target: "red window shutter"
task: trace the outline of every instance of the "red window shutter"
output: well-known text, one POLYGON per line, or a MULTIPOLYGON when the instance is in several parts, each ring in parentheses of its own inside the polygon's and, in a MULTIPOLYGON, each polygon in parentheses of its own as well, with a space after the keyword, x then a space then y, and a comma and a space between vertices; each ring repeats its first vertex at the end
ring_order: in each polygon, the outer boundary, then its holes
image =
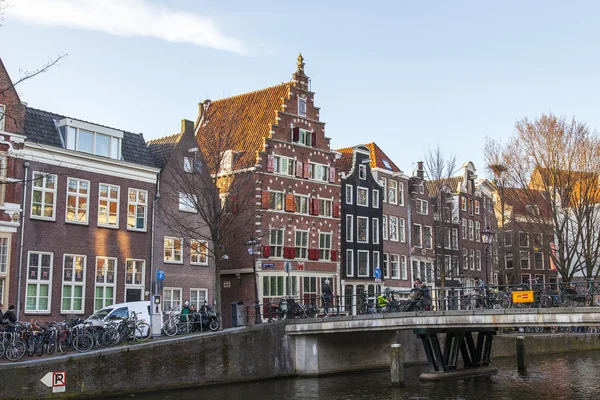
POLYGON ((261 205, 262 209, 269 209, 270 205, 270 192, 266 191, 264 191, 262 192, 261 205))
POLYGON ((292 258, 292 259, 296 258, 296 249, 295 247, 291 247, 290 250, 290 258, 292 258))
POLYGON ((267 171, 270 172, 274 172, 274 156, 273 154, 269 154, 268 156, 267 154, 267 171))
POLYGON ((290 258, 290 248, 288 247, 284 247, 283 252, 284 258, 290 258))
POLYGON ((309 214, 312 215, 316 215, 315 212, 315 198, 310 198, 309 201, 309 214))
POLYGON ((292 129, 293 133, 293 140, 294 142, 298 142, 299 140, 299 133, 300 129, 299 127, 295 127, 292 129))
POLYGON ((301 161, 296 161, 296 176, 302 178, 303 176, 303 171, 304 173, 303 166, 303 162, 301 161))
POLYGON ((311 260, 315 260, 315 250, 313 249, 309 249, 308 252, 308 258, 311 260))
POLYGON ((319 199, 315 198, 314 199, 314 207, 313 209, 314 215, 319 215, 320 213, 320 206, 319 199))
POLYGON ((333 217, 334 217, 338 218, 340 215, 340 203, 338 202, 334 202, 333 205, 333 217))
POLYGON ((316 130, 312 132, 312 146, 315 147, 316 147, 317 143, 317 135, 316 130))
POLYGON ((230 198, 230 204, 231 212, 233 213, 237 213, 238 209, 238 203, 237 196, 233 195, 231 195, 230 198))
POLYGON ((290 212, 295 212, 295 206, 294 195, 290 193, 287 193, 285 197, 285 211, 290 212))
POLYGON ((304 178, 310 178, 310 163, 306 162, 304 162, 304 178))
POLYGON ((335 167, 330 167, 329 180, 330 183, 335 183, 336 171, 335 167))
POLYGON ((331 253, 331 261, 337 261, 337 252, 336 250, 332 250, 331 253))
POLYGON ((270 247, 268 246, 263 245, 263 257, 270 257, 270 247))

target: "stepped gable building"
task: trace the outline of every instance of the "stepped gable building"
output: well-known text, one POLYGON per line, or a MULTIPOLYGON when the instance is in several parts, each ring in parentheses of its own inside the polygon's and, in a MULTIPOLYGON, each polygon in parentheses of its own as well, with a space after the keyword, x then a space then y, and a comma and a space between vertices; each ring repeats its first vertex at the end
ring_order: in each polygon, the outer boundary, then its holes
POLYGON ((8 304, 16 304, 17 282, 16 265, 18 265, 18 246, 20 242, 18 231, 23 217, 21 209, 23 166, 23 161, 18 159, 17 155, 22 147, 25 140, 24 130, 25 108, 0 58, 0 300, 5 306, 4 311, 8 309, 8 304))
POLYGON ((10 297, 18 304, 19 312, 28 318, 61 320, 68 314, 87 315, 113 303, 149 299, 150 287, 150 260, 153 204, 158 170, 155 166, 142 135, 121 130, 33 108, 26 107, 24 133, 28 138, 18 156, 24 159, 23 238, 21 255, 13 276, 20 276, 19 287, 10 297))
MULTIPOLYGON (((335 153, 330 147, 330 140, 325 134, 325 124, 318 119, 320 111, 315 102, 315 93, 311 91, 303 57, 300 55, 291 81, 248 93, 213 101, 207 100, 200 104, 200 112, 196 124, 196 138, 201 149, 206 153, 216 134, 227 136, 218 143, 228 143, 227 147, 218 151, 227 156, 221 166, 221 173, 253 173, 255 204, 253 211, 256 220, 244 237, 237 237, 239 243, 255 241, 261 246, 252 256, 235 251, 232 255, 227 248, 228 262, 221 270, 221 289, 223 305, 242 300, 246 304, 253 304, 257 293, 259 304, 266 304, 270 301, 276 302, 283 296, 293 296, 306 301, 320 298, 322 284, 328 278, 335 295, 340 293, 339 259, 340 181, 334 165, 335 153), (289 261, 291 266, 289 277, 284 268, 284 261, 289 261)), ((229 319, 228 310, 223 309, 225 324, 229 319)), ((249 227, 240 226, 240 232, 249 227)))
POLYGON ((194 122, 183 120, 181 124, 181 132, 148 142, 148 146, 157 167, 161 169, 158 182, 155 218, 154 223, 155 229, 152 250, 153 270, 164 272, 164 280, 157 285, 157 294, 162 296, 163 312, 180 311, 183 303, 188 301, 199 309, 206 302, 212 304, 215 299, 214 276, 215 277, 213 248, 205 220, 198 217, 198 199, 201 188, 193 189, 203 181, 197 175, 204 173, 202 155, 199 151, 196 139, 194 122))
POLYGON ((337 150, 342 156, 336 160, 336 170, 341 174, 342 195, 341 218, 341 230, 342 234, 341 249, 341 273, 345 310, 354 314, 366 311, 363 306, 362 296, 365 292, 369 298, 374 298, 376 294, 382 292, 382 284, 385 278, 382 272, 383 236, 381 228, 382 213, 382 188, 371 172, 371 152, 367 146, 360 145, 350 148, 345 148, 337 150))
POLYGON ((410 267, 413 280, 418 279, 422 280, 427 286, 431 287, 435 286, 436 275, 435 272, 435 251, 434 220, 433 211, 430 205, 430 196, 424 176, 423 162, 417 162, 416 174, 409 178, 408 186, 409 210, 409 223, 410 267))
MULTIPOLYGON (((458 267, 452 266, 448 272, 451 280, 458 279, 464 286, 472 286, 474 277, 478 276, 488 283, 497 283, 494 271, 496 270, 492 245, 487 253, 481 234, 483 228, 488 227, 494 231, 496 230, 496 222, 493 203, 491 186, 485 181, 477 181, 476 169, 472 162, 466 162, 462 168, 463 172, 462 176, 446 178, 426 182, 431 194, 437 196, 441 188, 446 187, 446 193, 452 193, 452 199, 447 196, 447 202, 451 207, 451 219, 453 225, 459 224, 458 248, 460 253, 459 263, 458 267), (487 261, 484 257, 488 254, 487 261), (486 263, 488 267, 486 272, 486 263)), ((448 260, 444 253, 444 263, 448 260)))

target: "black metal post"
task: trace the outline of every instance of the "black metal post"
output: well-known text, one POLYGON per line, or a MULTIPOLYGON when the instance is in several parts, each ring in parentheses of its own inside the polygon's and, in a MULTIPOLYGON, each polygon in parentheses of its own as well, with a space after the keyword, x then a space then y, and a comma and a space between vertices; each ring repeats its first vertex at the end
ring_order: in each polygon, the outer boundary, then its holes
POLYGON ((256 251, 255 247, 255 243, 253 243, 252 255, 253 263, 253 278, 254 282, 255 300, 255 324, 261 324, 262 322, 261 314, 260 309, 260 304, 258 292, 258 288, 256 270, 256 263, 255 259, 256 257, 255 255, 256 251))
POLYGON ((487 284, 489 284, 488 277, 488 259, 489 243, 486 243, 484 244, 485 248, 485 277, 486 275, 485 282, 487 284))

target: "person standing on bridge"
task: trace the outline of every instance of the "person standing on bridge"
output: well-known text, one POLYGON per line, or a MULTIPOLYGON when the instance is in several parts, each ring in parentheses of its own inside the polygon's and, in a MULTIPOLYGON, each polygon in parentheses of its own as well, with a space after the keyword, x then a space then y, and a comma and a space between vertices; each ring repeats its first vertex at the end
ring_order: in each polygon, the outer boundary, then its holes
POLYGON ((330 282, 327 278, 322 286, 322 296, 324 311, 324 317, 328 317, 329 310, 329 306, 332 296, 332 290, 330 284, 330 282))

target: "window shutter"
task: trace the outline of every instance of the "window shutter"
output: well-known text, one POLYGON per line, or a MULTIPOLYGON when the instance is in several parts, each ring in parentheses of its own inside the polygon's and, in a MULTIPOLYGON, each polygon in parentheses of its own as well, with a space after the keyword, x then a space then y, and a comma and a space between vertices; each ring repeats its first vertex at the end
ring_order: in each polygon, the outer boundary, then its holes
POLYGON ((336 201, 336 202, 333 203, 333 217, 339 218, 338 217, 340 216, 340 203, 336 201))
POLYGON ((330 183, 335 183, 336 170, 335 167, 330 167, 329 180, 330 183))
POLYGON ((303 166, 303 162, 301 161, 296 161, 296 176, 302 178, 303 176, 303 171, 304 173, 303 166))
POLYGON ((284 247, 283 252, 283 254, 284 258, 290 258, 290 248, 288 247, 284 247))
POLYGON ((267 172, 274 172, 274 156, 273 154, 269 154, 268 156, 267 154, 267 172))
POLYGON ((313 249, 309 249, 308 252, 308 258, 311 260, 315 260, 315 250, 313 249))
POLYGON ((263 257, 270 257, 270 247, 268 246, 263 245, 262 251, 263 255, 263 257))
POLYGON ((332 250, 331 253, 331 261, 337 261, 337 252, 336 250, 332 250))
POLYGON ((270 192, 266 191, 264 191, 262 192, 261 205, 262 209, 269 209, 270 205, 270 192))
POLYGON ((315 147, 316 147, 317 143, 317 135, 316 130, 312 132, 312 146, 315 147))
POLYGON ((316 215, 314 211, 315 209, 315 198, 310 198, 309 203, 309 214, 312 215, 316 215))
POLYGON ((299 140, 299 133, 300 129, 299 127, 295 127, 292 129, 293 135, 293 140, 294 142, 298 142, 299 140))
POLYGON ((296 248, 294 247, 290 247, 290 258, 294 259, 295 257, 296 259, 296 248))
POLYGON ((314 215, 318 215, 320 214, 319 203, 319 199, 315 198, 314 199, 314 207, 313 209, 314 215))
POLYGON ((310 163, 306 162, 304 162, 304 178, 310 178, 310 163))
POLYGON ((285 211, 290 212, 295 212, 295 205, 294 196, 292 193, 288 193, 285 197, 285 211))

